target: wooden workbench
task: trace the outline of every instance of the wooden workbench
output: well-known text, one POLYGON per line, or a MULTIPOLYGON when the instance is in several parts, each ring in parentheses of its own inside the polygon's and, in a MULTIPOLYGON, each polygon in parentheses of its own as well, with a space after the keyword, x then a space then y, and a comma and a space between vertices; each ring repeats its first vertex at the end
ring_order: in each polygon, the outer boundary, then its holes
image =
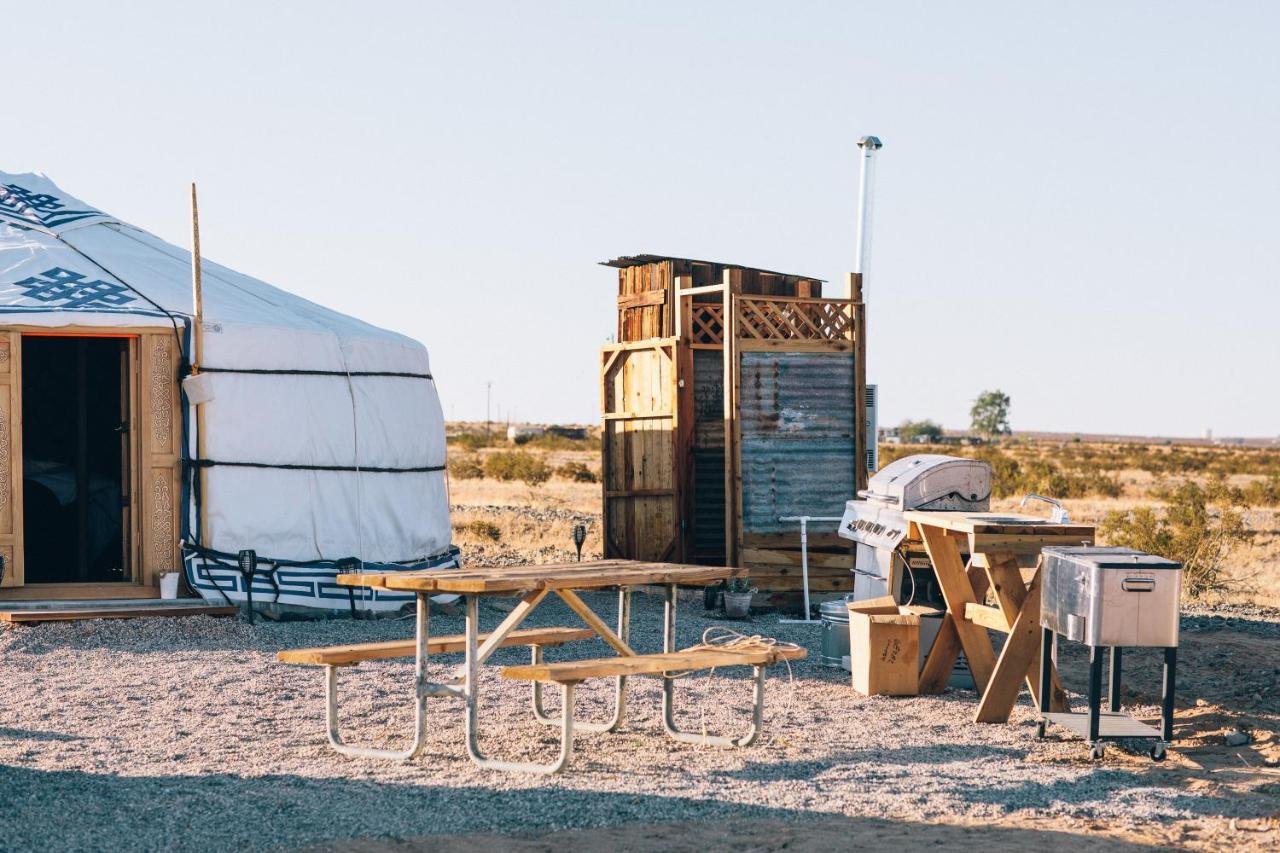
MULTIPOLYGON (((1040 570, 1035 558, 1043 547, 1088 545, 1094 542, 1094 528, 1088 525, 1051 523, 1042 518, 1012 513, 907 511, 908 537, 924 543, 946 603, 946 617, 921 674, 920 693, 936 693, 944 690, 959 653, 963 649, 981 699, 974 720, 978 722, 1007 722, 1023 682, 1027 684, 1038 707, 1042 707, 1037 676, 1039 661, 1040 570), (989 628, 1009 635, 997 660, 987 632, 989 628), (997 606, 986 605, 987 592, 992 592, 997 606), (960 546, 966 545, 970 558, 966 566, 960 546), (1019 564, 1034 566, 1025 575, 1019 564)), ((1051 711, 1066 709, 1066 700, 1055 671, 1052 675, 1051 711)))

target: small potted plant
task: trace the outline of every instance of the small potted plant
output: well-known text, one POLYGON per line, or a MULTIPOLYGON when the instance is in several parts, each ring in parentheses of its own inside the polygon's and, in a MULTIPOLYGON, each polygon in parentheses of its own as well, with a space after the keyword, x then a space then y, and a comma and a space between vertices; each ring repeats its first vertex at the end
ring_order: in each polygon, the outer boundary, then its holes
POLYGON ((723 594, 723 604, 726 617, 733 619, 746 619, 749 615, 752 597, 757 589, 751 586, 749 578, 732 578, 727 581, 723 594))
POLYGON ((161 570, 157 574, 162 599, 168 600, 177 599, 178 595, 178 585, 179 575, 177 571, 161 570))

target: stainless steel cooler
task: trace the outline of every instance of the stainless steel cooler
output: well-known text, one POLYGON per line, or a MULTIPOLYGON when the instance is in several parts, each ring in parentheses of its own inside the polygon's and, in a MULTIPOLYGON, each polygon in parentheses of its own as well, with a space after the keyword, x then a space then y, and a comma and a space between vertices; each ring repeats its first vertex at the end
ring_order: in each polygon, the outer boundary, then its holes
POLYGON ((1182 582, 1182 564, 1129 548, 1080 546, 1044 548, 1041 569, 1041 624, 1043 632, 1040 675, 1041 697, 1049 696, 1051 652, 1058 636, 1087 645, 1090 651, 1089 710, 1083 714, 1041 712, 1039 732, 1043 737, 1047 723, 1054 723, 1087 738, 1094 758, 1103 757, 1103 741, 1121 739, 1153 739, 1151 755, 1158 760, 1164 757, 1166 743, 1172 740, 1173 705, 1182 582), (1140 722, 1120 711, 1120 686, 1123 647, 1163 647, 1162 727, 1158 729, 1140 722), (1108 711, 1101 711, 1102 650, 1110 650, 1108 711))
POLYGON ((1169 647, 1179 645, 1179 604, 1182 586, 1182 566, 1174 561, 1128 548, 1108 547, 1050 547, 1043 550, 1042 579, 1042 625, 1071 640, 1091 646, 1124 647, 1169 647))

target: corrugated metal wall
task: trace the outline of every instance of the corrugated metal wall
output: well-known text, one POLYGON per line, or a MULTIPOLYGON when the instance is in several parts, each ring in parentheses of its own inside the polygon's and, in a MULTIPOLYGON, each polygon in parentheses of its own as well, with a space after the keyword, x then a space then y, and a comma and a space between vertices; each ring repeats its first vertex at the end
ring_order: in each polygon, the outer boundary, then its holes
POLYGON ((693 350, 694 391, 693 395, 694 423, 692 455, 693 497, 693 558, 698 562, 723 563, 725 555, 724 426, 723 395, 724 368, 722 350, 693 350))
POLYGON ((741 356, 739 395, 740 417, 743 532, 747 534, 793 533, 795 525, 778 523, 779 515, 841 516, 846 502, 855 496, 855 464, 862 461, 855 448, 855 420, 854 359, 852 353, 744 352, 741 356))

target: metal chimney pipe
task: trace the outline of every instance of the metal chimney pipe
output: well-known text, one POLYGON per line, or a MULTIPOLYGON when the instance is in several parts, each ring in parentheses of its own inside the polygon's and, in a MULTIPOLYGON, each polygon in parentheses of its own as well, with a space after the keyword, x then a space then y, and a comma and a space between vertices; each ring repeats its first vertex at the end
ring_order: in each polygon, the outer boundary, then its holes
POLYGON ((860 185, 858 211, 857 244, 853 271, 862 276, 864 288, 866 283, 866 275, 869 264, 871 244, 871 222, 874 176, 874 157, 876 152, 883 147, 881 141, 876 136, 864 136, 857 143, 862 152, 860 171, 860 185))

